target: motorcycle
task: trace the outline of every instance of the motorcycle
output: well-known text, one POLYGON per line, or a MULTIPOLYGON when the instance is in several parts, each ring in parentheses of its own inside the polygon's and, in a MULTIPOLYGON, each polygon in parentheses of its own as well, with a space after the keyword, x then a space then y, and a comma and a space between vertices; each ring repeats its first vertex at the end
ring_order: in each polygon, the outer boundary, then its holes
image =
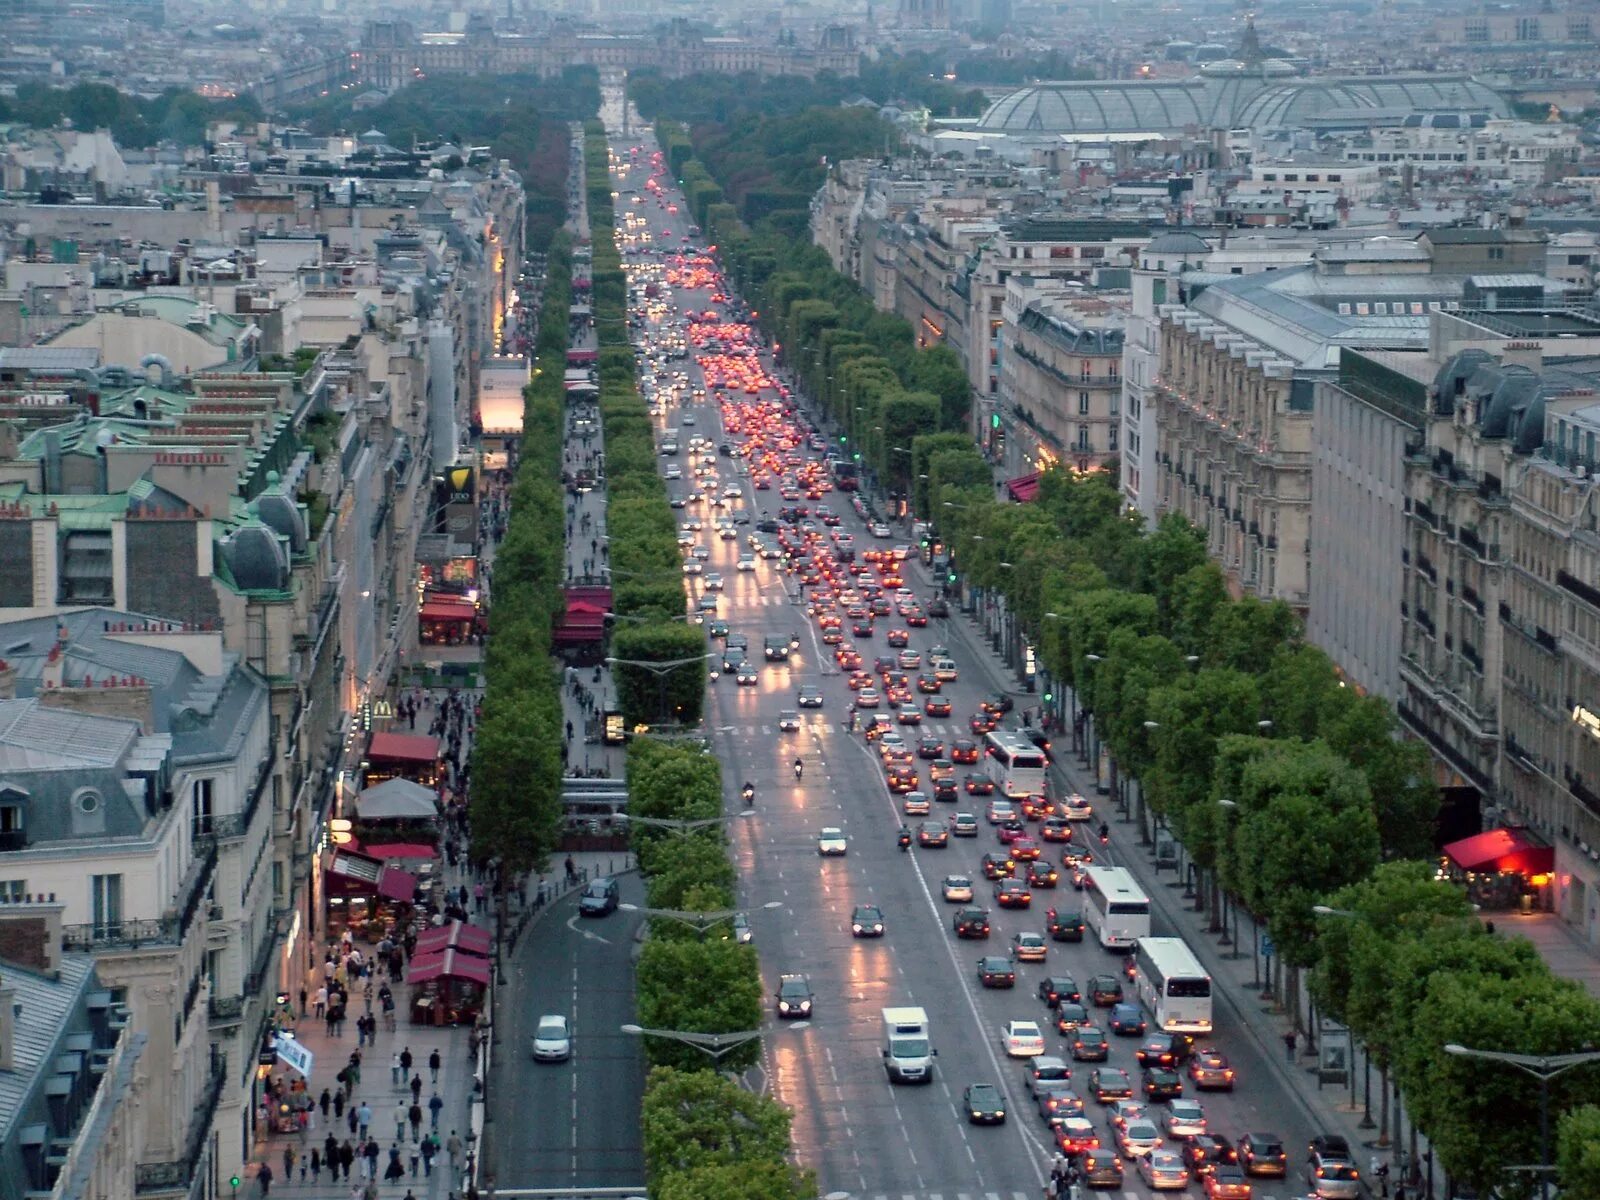
POLYGON ((753 786, 746 784, 742 790, 742 799, 747 807, 752 807, 754 802, 755 792, 753 786))
POLYGON ((910 835, 906 833, 901 833, 898 838, 898 845, 902 852, 908 851, 911 843, 910 835))

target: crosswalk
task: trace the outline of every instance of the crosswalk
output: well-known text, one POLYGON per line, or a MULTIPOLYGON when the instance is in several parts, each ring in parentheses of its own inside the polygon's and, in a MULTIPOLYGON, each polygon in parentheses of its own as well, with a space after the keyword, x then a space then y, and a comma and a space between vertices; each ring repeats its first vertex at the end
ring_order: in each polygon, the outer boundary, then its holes
MULTIPOLYGON (((927 1192, 889 1192, 885 1193, 855 1192, 846 1193, 854 1200, 1039 1200, 1040 1192, 1017 1191, 949 1191, 927 1192)), ((1113 1192, 1104 1190, 1089 1191, 1080 1187, 1079 1195, 1096 1197, 1100 1200, 1143 1200, 1142 1194, 1132 1191, 1113 1192)))
MULTIPOLYGON (((925 722, 919 725, 898 727, 909 746, 922 737, 931 735, 947 741, 952 738, 972 736, 964 726, 949 723, 925 722)), ((778 732, 775 725, 742 724, 718 726, 717 732, 737 736, 770 738, 778 732)), ((803 714, 800 719, 801 732, 809 731, 817 734, 844 733, 849 731, 848 722, 839 722, 822 719, 809 719, 803 714)))

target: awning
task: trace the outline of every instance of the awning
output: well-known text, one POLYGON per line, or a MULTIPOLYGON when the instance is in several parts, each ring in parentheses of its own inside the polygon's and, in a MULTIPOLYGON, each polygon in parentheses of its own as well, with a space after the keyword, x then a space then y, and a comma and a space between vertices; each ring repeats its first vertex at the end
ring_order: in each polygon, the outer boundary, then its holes
POLYGON ((492 935, 488 930, 474 924, 458 921, 453 921, 442 926, 428 929, 417 937, 413 958, 418 959, 448 950, 458 950, 475 957, 488 958, 492 945, 492 935))
POLYGON ((438 851, 434 846, 420 843, 382 843, 378 844, 366 844, 362 850, 373 857, 385 860, 404 859, 430 860, 438 857, 438 851))
POLYGON ((406 982, 410 984, 420 984, 447 978, 460 979, 486 986, 489 981, 490 965, 486 959, 450 949, 446 949, 429 955, 413 957, 407 971, 406 982))
POLYGON ((377 784, 358 793, 355 799, 356 811, 361 820, 423 819, 438 816, 438 809, 434 791, 409 779, 395 778, 377 784))
POLYGON ((349 890, 362 893, 370 893, 374 891, 384 868, 380 860, 346 849, 336 852, 328 868, 328 873, 331 878, 340 882, 349 890))
POLYGON ((373 733, 368 750, 368 758, 372 760, 415 762, 435 764, 439 757, 439 741, 436 737, 388 732, 373 733))
POLYGON ((386 898, 401 902, 410 903, 414 898, 418 882, 416 876, 400 868, 383 867, 377 882, 377 894, 386 898))
POLYGON ((430 595, 425 599, 419 614, 422 620, 451 621, 473 621, 477 615, 476 605, 463 598, 440 595, 430 595))
POLYGON ((1527 875, 1547 873, 1554 869, 1554 848, 1535 844, 1522 830, 1499 828, 1448 844, 1443 849, 1446 856, 1461 870, 1480 873, 1513 873, 1527 875))
POLYGON ((569 349, 566 356, 567 365, 578 366, 591 364, 597 362, 598 354, 597 350, 583 349, 569 349))
POLYGON ((1040 476, 1040 472, 1034 472, 1009 480, 1006 484, 1006 488, 1011 499, 1019 503, 1027 503, 1035 499, 1038 491, 1040 476))

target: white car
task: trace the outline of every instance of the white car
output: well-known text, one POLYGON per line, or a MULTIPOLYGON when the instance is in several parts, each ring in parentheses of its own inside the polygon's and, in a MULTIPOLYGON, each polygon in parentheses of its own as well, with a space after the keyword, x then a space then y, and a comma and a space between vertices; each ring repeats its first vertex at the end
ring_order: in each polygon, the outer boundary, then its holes
POLYGON ((682 471, 680 467, 674 465, 666 468, 664 476, 666 480, 678 480, 682 478, 682 471))
POLYGON ((757 562, 753 554, 746 552, 740 555, 737 561, 737 569, 742 572, 754 572, 757 568, 757 562))
POLYGON ((704 576, 704 587, 709 591, 719 591, 723 590, 724 582, 721 575, 717 573, 709 573, 704 576))
POLYGON ((924 792, 915 789, 905 794, 902 802, 903 812, 907 815, 918 815, 925 816, 930 814, 931 808, 928 796, 924 792))
POLYGON ((974 897, 973 881, 968 877, 960 875, 951 875, 945 877, 942 884, 942 893, 944 901, 952 903, 970 903, 974 897))
POLYGON ((873 537, 878 538, 886 539, 892 536, 892 531, 888 525, 880 522, 874 522, 869 527, 869 532, 873 537))
POLYGON ((908 544, 898 544, 892 548, 892 554, 895 560, 900 561, 904 561, 910 557, 913 548, 908 544))
POLYGON ((1175 1139, 1183 1139, 1204 1134, 1207 1130, 1207 1123, 1201 1104, 1193 1100, 1181 1098, 1177 1098, 1168 1102, 1163 1121, 1167 1134, 1175 1139))
POLYGON ((734 499, 739 498, 742 493, 740 487, 736 485, 731 484, 724 487, 722 494, 725 498, 734 499))
POLYGON ((1021 1020, 1012 1020, 1003 1026, 1001 1032, 1001 1043, 1006 1054, 1011 1057, 1035 1057, 1045 1053, 1045 1041, 1039 1025, 1035 1021, 1021 1020))
POLYGON ((1035 932, 1019 932, 1013 936, 1011 955, 1014 961, 1029 961, 1044 962, 1048 952, 1048 944, 1042 934, 1035 932))
POLYGON ((566 1061, 571 1055, 571 1038, 567 1017, 559 1014, 547 1014, 539 1019, 532 1041, 532 1056, 535 1061, 548 1062, 566 1061))
POLYGON ((704 564, 697 558, 689 558, 684 563, 683 570, 685 575, 701 575, 704 571, 704 564))
POLYGON ((1125 1158, 1132 1160, 1148 1155, 1160 1147, 1163 1140, 1159 1131, 1154 1123, 1147 1119, 1141 1118, 1127 1123, 1118 1136, 1119 1148, 1125 1158))
POLYGON ((1084 821, 1091 820, 1094 814, 1091 804, 1080 794, 1075 793, 1066 797, 1061 803, 1061 815, 1068 820, 1077 821, 1084 821))
POLYGON ((846 838, 841 829, 834 827, 825 827, 820 832, 818 838, 818 851, 820 856, 842 856, 847 854, 847 845, 846 838))

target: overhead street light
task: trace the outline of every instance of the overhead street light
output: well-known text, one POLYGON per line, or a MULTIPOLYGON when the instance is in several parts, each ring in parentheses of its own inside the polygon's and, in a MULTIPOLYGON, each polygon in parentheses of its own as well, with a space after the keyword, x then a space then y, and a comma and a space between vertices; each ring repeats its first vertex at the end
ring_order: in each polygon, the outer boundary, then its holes
POLYGON ((704 1052, 714 1060, 719 1061, 730 1052, 751 1041, 758 1040, 762 1035, 761 1030, 754 1030, 725 1033, 703 1033, 642 1027, 631 1023, 620 1026, 621 1032, 636 1036, 658 1037, 691 1046, 704 1052))
MULTIPOLYGON (((618 906, 621 911, 637 912, 650 917, 659 917, 676 921, 693 929, 702 935, 719 924, 745 913, 746 909, 736 909, 696 911, 657 908, 621 902, 618 906)), ((783 902, 772 901, 759 906, 766 911, 784 908, 783 902)))
POLYGON ((1540 1174, 1540 1197, 1544 1200, 1549 1198, 1549 1174, 1555 1167, 1550 1163, 1549 1086, 1552 1080, 1577 1067, 1600 1062, 1600 1049, 1546 1056, 1470 1048, 1457 1043, 1446 1043, 1443 1048, 1446 1053, 1457 1057, 1472 1058, 1508 1065, 1534 1077, 1540 1083, 1540 1163, 1532 1168, 1540 1174))
POLYGON ((697 819, 674 819, 647 817, 620 813, 615 816, 617 820, 642 825, 647 827, 665 829, 676 833, 685 834, 706 828, 727 824, 754 814, 755 809, 749 808, 730 815, 697 819))

